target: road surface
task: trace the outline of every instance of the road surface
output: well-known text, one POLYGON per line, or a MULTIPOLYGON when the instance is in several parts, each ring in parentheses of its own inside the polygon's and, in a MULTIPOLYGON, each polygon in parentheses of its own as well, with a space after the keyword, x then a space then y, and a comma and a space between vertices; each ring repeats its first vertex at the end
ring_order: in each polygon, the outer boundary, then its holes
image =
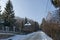
POLYGON ((51 38, 45 34, 45 33, 41 31, 36 31, 38 32, 34 32, 26 35, 16 35, 12 37, 5 39, 4 40, 12 39, 13 40, 52 40, 52 38, 51 38))

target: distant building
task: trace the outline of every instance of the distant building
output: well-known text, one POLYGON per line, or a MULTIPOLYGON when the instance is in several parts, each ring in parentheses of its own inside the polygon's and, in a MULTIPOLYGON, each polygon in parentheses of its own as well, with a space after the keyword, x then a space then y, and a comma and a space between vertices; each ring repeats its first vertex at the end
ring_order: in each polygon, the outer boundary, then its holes
POLYGON ((28 22, 23 26, 26 27, 30 27, 31 25, 32 24, 28 22))
POLYGON ((28 20, 27 23, 24 24, 24 26, 23 31, 26 32, 31 32, 32 31, 31 27, 32 29, 31 24, 28 20))

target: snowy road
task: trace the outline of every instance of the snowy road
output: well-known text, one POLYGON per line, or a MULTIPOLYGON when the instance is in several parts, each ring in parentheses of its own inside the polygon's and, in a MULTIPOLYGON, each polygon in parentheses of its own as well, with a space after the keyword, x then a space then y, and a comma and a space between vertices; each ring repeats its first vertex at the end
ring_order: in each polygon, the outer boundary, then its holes
POLYGON ((34 32, 30 34, 26 35, 16 35, 7 39, 4 40, 6 40, 10 39, 15 40, 53 40, 51 38, 47 36, 44 32, 40 31, 36 32, 34 32))

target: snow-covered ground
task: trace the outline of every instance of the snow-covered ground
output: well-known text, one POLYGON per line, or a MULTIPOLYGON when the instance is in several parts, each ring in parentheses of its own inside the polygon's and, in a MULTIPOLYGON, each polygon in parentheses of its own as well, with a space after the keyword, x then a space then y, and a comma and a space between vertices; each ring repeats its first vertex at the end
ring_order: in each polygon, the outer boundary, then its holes
POLYGON ((26 35, 16 35, 12 37, 6 39, 2 39, 2 40, 6 40, 10 39, 15 40, 52 40, 52 38, 51 38, 45 34, 45 33, 41 31, 36 31, 38 32, 34 32, 26 35))

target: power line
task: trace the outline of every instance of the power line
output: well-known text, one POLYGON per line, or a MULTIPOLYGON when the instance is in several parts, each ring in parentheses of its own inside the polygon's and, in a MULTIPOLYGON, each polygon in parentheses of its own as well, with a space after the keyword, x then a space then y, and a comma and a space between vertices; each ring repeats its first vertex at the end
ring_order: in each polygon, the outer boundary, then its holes
POLYGON ((46 2, 46 8, 45 12, 47 12, 48 6, 48 0, 46 2))

